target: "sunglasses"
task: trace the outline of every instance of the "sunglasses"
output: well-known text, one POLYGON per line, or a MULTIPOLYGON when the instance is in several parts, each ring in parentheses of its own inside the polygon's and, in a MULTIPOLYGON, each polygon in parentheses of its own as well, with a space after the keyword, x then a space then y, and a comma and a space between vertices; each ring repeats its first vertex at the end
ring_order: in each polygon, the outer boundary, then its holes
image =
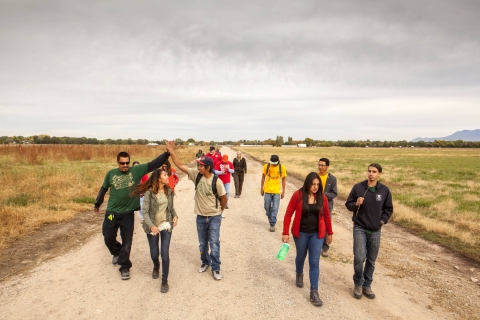
POLYGON ((130 164, 129 160, 128 162, 117 162, 121 165, 129 165, 130 164))

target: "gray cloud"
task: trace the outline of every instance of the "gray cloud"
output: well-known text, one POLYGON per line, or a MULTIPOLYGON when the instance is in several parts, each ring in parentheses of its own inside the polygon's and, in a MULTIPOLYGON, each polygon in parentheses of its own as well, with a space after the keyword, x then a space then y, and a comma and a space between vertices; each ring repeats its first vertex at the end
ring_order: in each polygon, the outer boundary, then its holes
POLYGON ((49 134, 105 138, 136 137, 142 138, 175 137, 209 140, 267 138, 282 135, 300 139, 308 136, 318 139, 411 139, 418 136, 445 136, 457 130, 477 128, 480 76, 479 1, 426 0, 422 1, 202 1, 179 1, 175 2, 141 1, 12 1, 0 0, 0 135, 49 134))

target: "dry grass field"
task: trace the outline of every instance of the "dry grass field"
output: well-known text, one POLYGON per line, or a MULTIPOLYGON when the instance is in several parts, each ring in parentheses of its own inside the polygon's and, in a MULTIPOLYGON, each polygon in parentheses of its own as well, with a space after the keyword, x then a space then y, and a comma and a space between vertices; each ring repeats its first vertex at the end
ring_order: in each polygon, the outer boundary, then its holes
MULTIPOLYGON (((480 149, 431 149, 409 148, 277 148, 251 147, 236 147, 241 151, 260 161, 267 162, 271 154, 278 154, 282 163, 287 167, 287 174, 296 176, 302 180, 310 171, 317 171, 317 163, 320 157, 329 158, 331 162, 329 171, 338 178, 339 197, 345 200, 354 184, 366 179, 367 166, 374 161, 380 163, 383 168, 382 182, 391 188, 394 200, 394 212, 393 221, 411 230, 422 237, 439 243, 480 262, 480 173, 477 166, 480 161, 480 149)), ((337 205, 343 205, 343 201, 337 201, 337 205)))
MULTIPOLYGON (((0 160, 3 164, 0 170, 0 249, 6 248, 9 243, 23 235, 38 229, 43 225, 72 219, 76 214, 93 208, 93 203, 107 171, 116 167, 116 155, 121 151, 126 151, 130 153, 132 162, 137 160, 142 163, 147 162, 164 152, 164 146, 103 146, 81 145, 24 145, 20 146, 0 145, 0 160)), ((183 161, 191 161, 194 157, 196 148, 179 148, 178 154, 183 161)))

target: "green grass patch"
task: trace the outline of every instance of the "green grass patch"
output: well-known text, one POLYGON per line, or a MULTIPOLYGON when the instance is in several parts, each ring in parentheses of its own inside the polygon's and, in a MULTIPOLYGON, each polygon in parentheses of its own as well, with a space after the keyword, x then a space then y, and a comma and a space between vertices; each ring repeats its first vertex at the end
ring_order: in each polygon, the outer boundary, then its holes
POLYGON ((90 196, 84 196, 82 197, 72 198, 71 200, 76 203, 80 203, 93 204, 95 202, 95 198, 90 196))
POLYGON ((7 199, 4 202, 4 204, 12 206, 23 207, 27 206, 30 203, 34 202, 30 197, 30 196, 24 193, 22 193, 20 194, 15 196, 7 199))

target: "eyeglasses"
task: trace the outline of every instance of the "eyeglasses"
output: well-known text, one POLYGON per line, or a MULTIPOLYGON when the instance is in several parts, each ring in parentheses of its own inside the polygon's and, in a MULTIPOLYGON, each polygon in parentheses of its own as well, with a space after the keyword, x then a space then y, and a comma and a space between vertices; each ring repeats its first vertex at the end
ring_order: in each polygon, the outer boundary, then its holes
POLYGON ((130 164, 129 160, 128 162, 117 162, 121 165, 129 165, 130 164))

